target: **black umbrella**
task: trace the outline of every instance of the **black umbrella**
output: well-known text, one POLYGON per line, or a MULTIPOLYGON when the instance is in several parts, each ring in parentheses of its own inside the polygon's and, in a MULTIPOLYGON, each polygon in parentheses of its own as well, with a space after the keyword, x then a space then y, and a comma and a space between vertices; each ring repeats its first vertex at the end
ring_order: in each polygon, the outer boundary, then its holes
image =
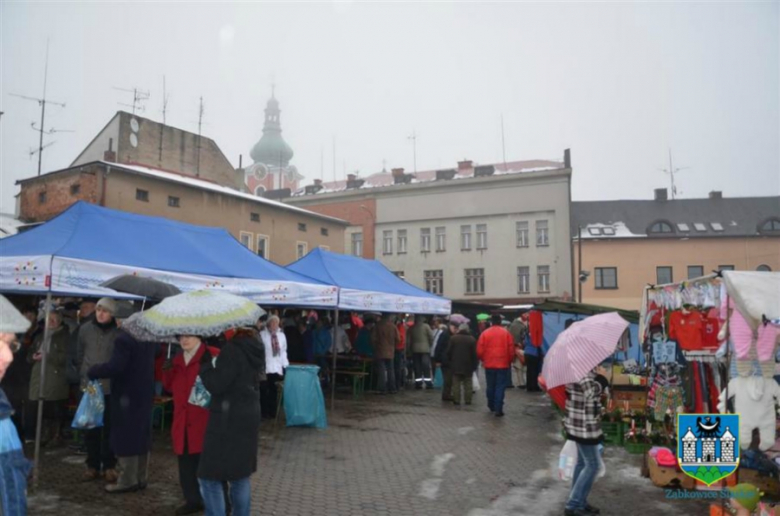
POLYGON ((112 289, 116 291, 135 295, 156 300, 160 300, 182 293, 179 289, 173 285, 150 278, 137 276, 129 274, 125 274, 110 279, 100 285, 100 286, 112 289))

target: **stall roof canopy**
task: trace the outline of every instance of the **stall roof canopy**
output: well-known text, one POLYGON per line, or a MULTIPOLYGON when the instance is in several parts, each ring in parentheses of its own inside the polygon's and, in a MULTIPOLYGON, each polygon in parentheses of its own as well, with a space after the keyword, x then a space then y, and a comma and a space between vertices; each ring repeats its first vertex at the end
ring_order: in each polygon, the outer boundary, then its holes
POLYGON ((418 288, 399 278, 378 261, 333 253, 318 248, 287 267, 291 271, 306 275, 322 282, 339 288, 339 307, 350 310, 407 313, 450 314, 451 301, 418 288))
POLYGON ((49 222, 28 231, 0 240, 0 291, 47 292, 49 280, 53 292, 85 295, 106 293, 96 286, 113 276, 128 273, 151 277, 174 284, 184 291, 200 288, 220 288, 264 303, 287 304, 303 304, 309 306, 334 306, 336 296, 328 286, 272 263, 252 253, 223 228, 203 227, 170 220, 118 211, 82 202, 78 202, 49 222))
POLYGON ((639 315, 638 311, 632 311, 596 305, 545 300, 547 301, 533 306, 533 310, 545 312, 560 312, 573 314, 590 315, 612 312, 616 312, 626 320, 631 323, 639 323, 639 315))

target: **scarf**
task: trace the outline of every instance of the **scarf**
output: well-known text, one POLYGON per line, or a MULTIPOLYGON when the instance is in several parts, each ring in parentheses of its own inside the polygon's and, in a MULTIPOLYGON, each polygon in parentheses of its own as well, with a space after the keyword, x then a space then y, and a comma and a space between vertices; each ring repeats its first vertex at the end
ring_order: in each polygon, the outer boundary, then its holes
POLYGON ((276 330, 271 332, 270 331, 271 336, 272 354, 274 356, 279 356, 280 352, 280 348, 276 330))

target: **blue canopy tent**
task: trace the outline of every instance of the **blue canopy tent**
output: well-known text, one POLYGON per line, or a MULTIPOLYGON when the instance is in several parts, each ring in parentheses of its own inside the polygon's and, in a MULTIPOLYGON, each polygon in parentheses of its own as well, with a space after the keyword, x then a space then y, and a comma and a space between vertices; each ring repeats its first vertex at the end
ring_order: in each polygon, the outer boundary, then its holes
POLYGON ((451 313, 451 301, 418 288, 399 278, 378 261, 334 253, 317 248, 297 261, 287 266, 288 270, 308 276, 339 289, 338 308, 357 311, 372 311, 398 313, 437 314, 446 315, 451 313))
POLYGON ((161 218, 122 212, 82 202, 78 202, 47 223, 23 233, 0 240, 0 292, 19 293, 93 296, 114 295, 113 291, 98 286, 103 282, 120 274, 134 274, 170 283, 185 292, 205 288, 224 290, 265 305, 291 305, 321 307, 336 306, 337 289, 274 264, 252 253, 223 228, 203 227, 161 218))

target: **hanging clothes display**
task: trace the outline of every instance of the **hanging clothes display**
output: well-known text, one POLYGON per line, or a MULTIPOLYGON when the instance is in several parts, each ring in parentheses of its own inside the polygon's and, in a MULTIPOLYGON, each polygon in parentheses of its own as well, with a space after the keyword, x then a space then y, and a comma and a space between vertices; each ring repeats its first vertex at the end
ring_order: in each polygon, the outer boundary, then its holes
POLYGON ((531 344, 537 348, 541 348, 543 344, 544 329, 542 312, 533 310, 529 314, 529 332, 531 344))

